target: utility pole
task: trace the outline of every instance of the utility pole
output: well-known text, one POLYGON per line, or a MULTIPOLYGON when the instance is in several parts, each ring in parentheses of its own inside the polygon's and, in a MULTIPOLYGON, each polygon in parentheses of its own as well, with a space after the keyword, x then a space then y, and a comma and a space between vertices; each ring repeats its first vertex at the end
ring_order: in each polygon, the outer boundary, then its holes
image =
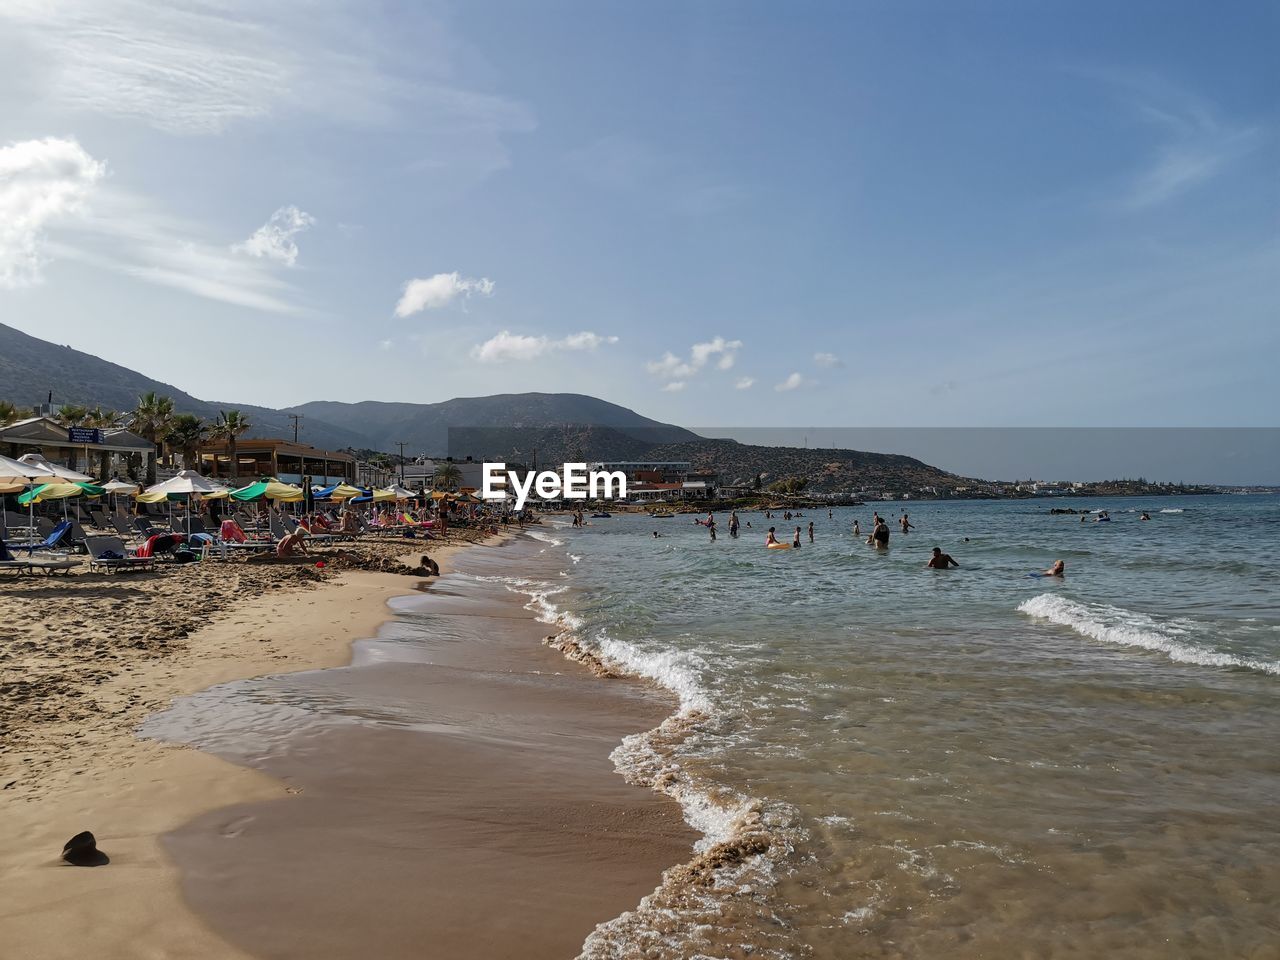
POLYGON ((400 455, 399 474, 401 487, 403 486, 404 480, 404 447, 406 446, 406 442, 395 442, 399 449, 400 455))
POLYGON ((288 414, 288 418, 293 421, 293 439, 296 445, 298 441, 299 429, 299 421, 303 418, 302 415, 288 414))

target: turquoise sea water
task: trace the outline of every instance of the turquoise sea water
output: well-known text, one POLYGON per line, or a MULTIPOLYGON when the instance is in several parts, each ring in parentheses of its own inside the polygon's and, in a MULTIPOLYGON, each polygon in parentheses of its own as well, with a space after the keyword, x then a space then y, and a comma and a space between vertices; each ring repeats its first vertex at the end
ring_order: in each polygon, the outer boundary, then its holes
POLYGON ((621 670, 651 678, 676 692, 682 710, 659 730, 627 739, 613 756, 621 774, 674 795, 703 834, 704 870, 678 872, 633 912, 597 929, 583 951, 589 957, 1276 957, 1280 840, 1274 814, 1280 776, 1280 497, 1220 497, 884 504, 808 512, 790 523, 749 512, 735 541, 722 514, 715 543, 691 518, 613 517, 574 530, 553 520, 535 532, 554 575, 507 582, 571 640, 621 670), (786 530, 813 520, 816 536, 796 552, 763 549, 767 526, 786 530), (873 509, 888 517, 894 532, 888 552, 873 550, 850 533, 855 516, 867 534, 873 509), (1109 523, 1048 514, 1051 506, 1110 510, 1109 523), (944 572, 923 568, 934 544, 956 557, 962 568, 944 572), (1057 558, 1066 562, 1065 579, 1029 578, 1057 558), (895 521, 905 507, 917 529, 903 537, 895 521))

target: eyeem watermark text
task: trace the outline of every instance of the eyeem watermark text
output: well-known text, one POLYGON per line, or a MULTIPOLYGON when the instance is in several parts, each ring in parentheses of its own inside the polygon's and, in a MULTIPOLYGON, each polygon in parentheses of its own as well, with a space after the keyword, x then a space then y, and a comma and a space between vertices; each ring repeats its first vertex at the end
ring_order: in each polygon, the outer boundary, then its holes
POLYGON ((519 471, 508 471, 505 462, 484 462, 481 498, 488 500, 505 500, 509 491, 515 492, 515 510, 522 510, 532 493, 543 500, 627 499, 627 478, 622 471, 587 470, 587 463, 564 463, 560 473, 553 471, 525 471, 522 478, 519 471))

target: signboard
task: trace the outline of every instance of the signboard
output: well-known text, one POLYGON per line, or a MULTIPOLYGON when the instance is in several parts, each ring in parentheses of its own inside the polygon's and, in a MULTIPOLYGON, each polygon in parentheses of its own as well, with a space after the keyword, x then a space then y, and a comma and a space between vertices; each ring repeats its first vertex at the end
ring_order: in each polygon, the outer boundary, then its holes
POLYGON ((96 428, 74 427, 68 427, 68 438, 69 442, 77 444, 98 444, 102 443, 102 438, 101 431, 96 428))

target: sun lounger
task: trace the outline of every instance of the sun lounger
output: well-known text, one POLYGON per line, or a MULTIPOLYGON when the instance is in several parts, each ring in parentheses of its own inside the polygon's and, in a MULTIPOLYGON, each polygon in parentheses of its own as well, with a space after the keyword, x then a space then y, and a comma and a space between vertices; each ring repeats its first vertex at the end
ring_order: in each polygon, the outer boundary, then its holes
POLYGON ((59 573, 68 574, 70 570, 80 565, 80 560, 16 560, 0 560, 0 572, 8 572, 17 575, 32 575, 38 572, 51 576, 59 573))
POLYGON ((93 525, 99 529, 104 530, 112 529, 107 516, 101 509, 90 510, 90 517, 93 525))
POLYGON ((141 558, 129 554, 128 549, 121 538, 112 536, 88 537, 86 543, 90 559, 90 569, 102 569, 108 572, 123 570, 145 570, 154 568, 154 558, 149 557, 141 558))
POLYGON ((54 551, 68 539, 72 528, 72 521, 62 521, 54 527, 50 533, 42 540, 23 543, 8 543, 10 550, 24 550, 29 554, 37 550, 54 551))

